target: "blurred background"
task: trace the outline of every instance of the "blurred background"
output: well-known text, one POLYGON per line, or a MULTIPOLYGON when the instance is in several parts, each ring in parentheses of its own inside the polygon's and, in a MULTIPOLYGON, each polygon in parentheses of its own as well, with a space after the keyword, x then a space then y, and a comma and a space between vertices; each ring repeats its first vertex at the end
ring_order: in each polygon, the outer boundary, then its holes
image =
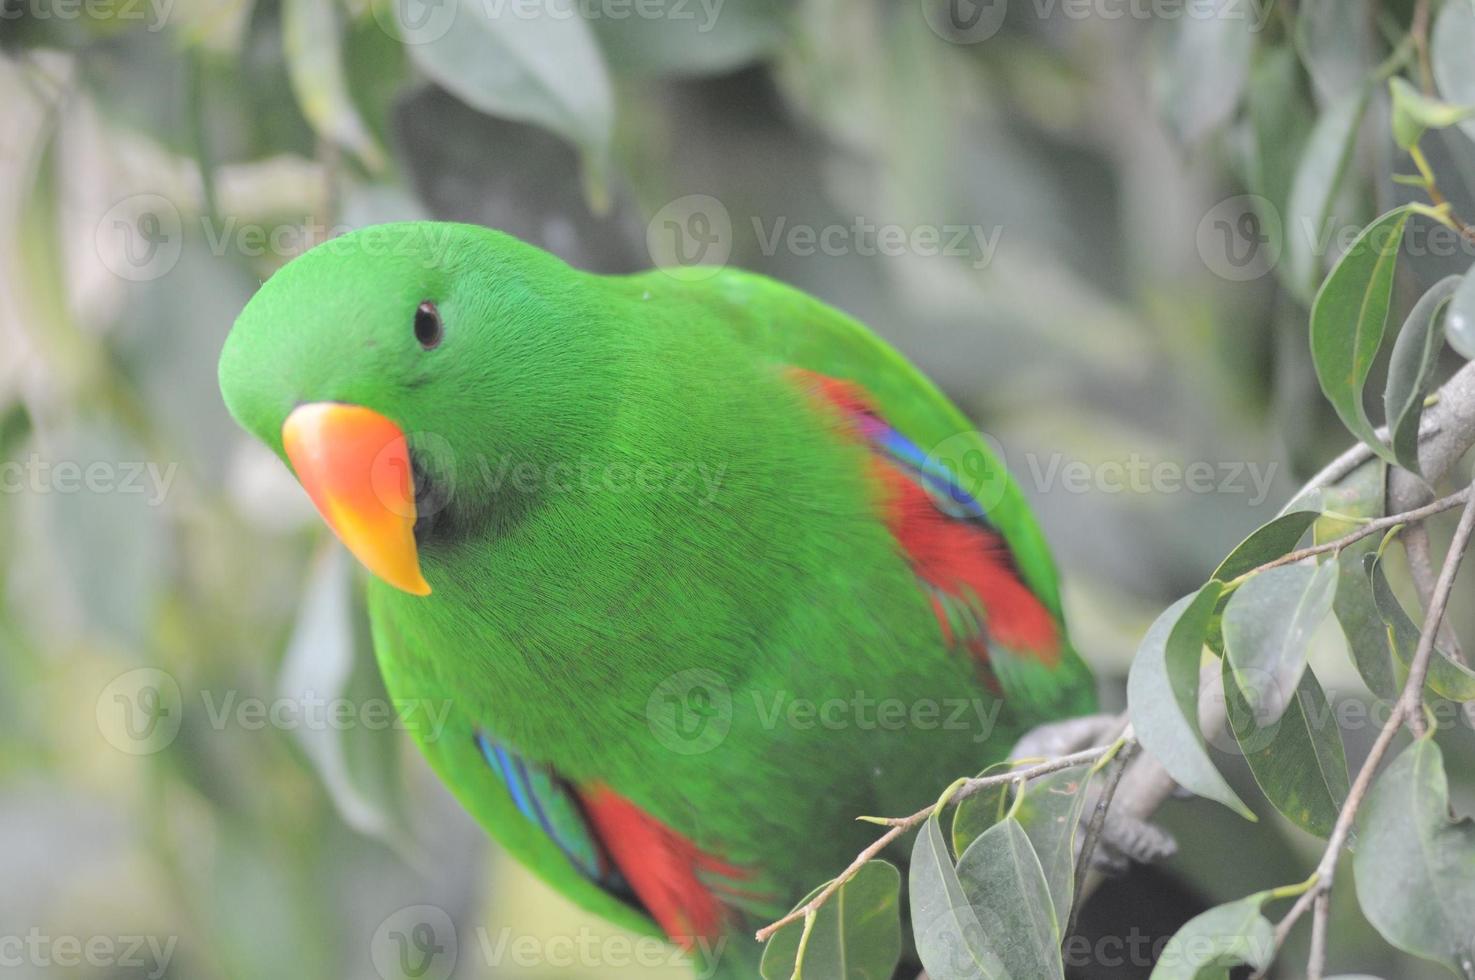
MULTIPOLYGON (((214 363, 235 315, 264 278, 317 240, 373 222, 429 217, 495 225, 587 268, 615 273, 671 263, 734 263, 791 282, 864 320, 929 372, 997 442, 1039 513, 1063 570, 1072 632, 1114 706, 1143 628, 1350 441, 1317 390, 1306 347, 1307 269, 1281 231, 1316 120, 1400 48, 1412 5, 1372 0, 792 0, 0 0, 0 895, 0 975, 97 977, 682 977, 686 968, 580 914, 497 854, 432 777, 396 725, 373 666, 348 565, 281 464, 232 425, 218 397, 214 363), (428 937, 450 954, 419 964, 428 937)), ((1173 802, 1162 816, 1184 846, 1167 870, 1211 904, 1301 877, 1321 848, 1267 809, 1253 826, 1210 802, 1173 802)), ((1382 88, 1352 125, 1349 160, 1324 165, 1327 226, 1356 228, 1399 195, 1382 88)), ((1356 928, 1351 888, 1339 888, 1332 967, 1393 978, 1442 975, 1356 928)), ((1425 141, 1448 194, 1467 214, 1475 181, 1475 143, 1454 128, 1425 141)), ((1329 619, 1317 670, 1338 705, 1365 697, 1329 619)), ((1430 248, 1400 269, 1400 296, 1469 266, 1471 254, 1430 248)), ((1359 759, 1376 728, 1348 724, 1349 756, 1359 759)), ((1126 960, 1114 975, 1147 976, 1148 964, 1126 960)), ((1468 631, 1475 613, 1457 602, 1455 624, 1468 631)), ((1470 781, 1469 752, 1451 775, 1470 781)))

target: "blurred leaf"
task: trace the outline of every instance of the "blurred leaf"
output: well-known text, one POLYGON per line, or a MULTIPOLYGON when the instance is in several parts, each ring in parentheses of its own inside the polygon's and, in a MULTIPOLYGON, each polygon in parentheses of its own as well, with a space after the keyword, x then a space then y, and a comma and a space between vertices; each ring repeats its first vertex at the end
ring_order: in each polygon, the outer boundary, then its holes
POLYGON ((283 43, 289 75, 298 104, 319 135, 356 155, 371 170, 381 170, 385 162, 384 155, 362 120, 351 98, 343 67, 342 30, 332 0, 283 0, 283 43))
POLYGON ((1358 129, 1368 102, 1369 89, 1358 87, 1341 98, 1321 115, 1307 140, 1295 174, 1286 207, 1286 260, 1282 264, 1288 287, 1300 300, 1309 303, 1314 297, 1328 257, 1324 250, 1334 239, 1331 226, 1333 203, 1353 155, 1358 129))
POLYGON ((70 595, 84 625, 97 633, 131 645, 140 653, 148 649, 149 626, 169 570, 167 512, 164 508, 178 475, 179 463, 155 458, 126 435, 111 426, 86 425, 60 433, 51 433, 33 458, 31 489, 43 507, 44 547, 70 587, 70 595))
POLYGON ((1445 334, 1450 346, 1467 359, 1475 360, 1475 276, 1466 274, 1451 299, 1444 321, 1445 334))
POLYGON ((1389 80, 1392 103, 1392 128, 1396 144, 1406 150, 1416 145, 1427 128, 1443 129, 1469 118, 1475 107, 1455 105, 1424 95, 1405 79, 1395 76, 1389 80))
POLYGON ((1375 8, 1369 0, 1303 0, 1295 6, 1296 19, 1294 41, 1324 103, 1330 103, 1361 84, 1371 69, 1376 55, 1375 8))
POLYGON ((1285 817, 1308 832, 1325 839, 1330 833, 1350 788, 1343 745, 1334 714, 1317 679, 1309 668, 1303 673, 1294 697, 1278 721, 1261 726, 1234 680, 1228 659, 1223 662, 1223 684, 1228 720, 1246 762, 1265 796, 1285 817))
MULTIPOLYGON (((1251 73, 1248 91, 1248 110, 1255 138, 1255 154, 1251 185, 1254 193, 1267 199, 1281 214, 1285 214, 1301 153, 1315 122, 1315 113, 1302 92, 1299 63, 1294 51, 1287 45, 1259 52, 1251 73)), ((1267 222, 1262 220, 1262 226, 1271 226, 1284 229, 1282 221, 1267 222)))
POLYGON ((1023 828, 1033 846, 1054 904, 1056 922, 1062 931, 1068 921, 1073 899, 1076 854, 1075 839, 1086 798, 1091 771, 1090 764, 1062 770, 1028 781, 1013 816, 1023 828))
POLYGON ((1392 460, 1392 452, 1381 442, 1366 414, 1362 400, 1363 388, 1383 341, 1397 256, 1409 210, 1395 207, 1366 227, 1338 262, 1318 292, 1311 313, 1311 345, 1317 376, 1324 393, 1348 429, 1382 457, 1392 460))
POLYGON ((321 552, 304 587, 301 609, 283 661, 278 689, 284 701, 303 705, 303 723, 294 726, 293 733, 316 769, 344 820, 358 831, 397 846, 403 835, 397 783, 400 736, 394 725, 395 712, 385 690, 367 637, 367 624, 355 618, 355 589, 349 557, 341 547, 327 546, 321 552), (318 724, 305 706, 313 704, 346 704, 353 712, 342 725, 338 711, 326 711, 318 724))
POLYGON ((1440 749, 1430 737, 1413 742, 1376 780, 1359 815, 1360 834, 1353 858, 1359 902, 1368 920, 1394 947, 1441 963, 1462 975, 1475 975, 1475 824, 1468 818, 1452 821, 1446 776, 1440 749))
POLYGON ((1244 694, 1258 724, 1265 726, 1277 722, 1297 691, 1304 668, 1311 635, 1331 609, 1337 577, 1337 566, 1329 561, 1321 565, 1300 563, 1273 568, 1253 575, 1232 594, 1222 617, 1226 656, 1232 666, 1235 684, 1244 694))
POLYGON ((412 61, 430 78, 475 108, 492 115, 534 123, 559 134, 583 150, 587 177, 602 186, 608 162, 614 115, 612 89, 605 65, 588 22, 578 15, 571 0, 553 0, 530 9, 518 4, 486 5, 477 0, 446 0, 452 22, 443 22, 438 12, 417 23, 399 10, 411 0, 390 0, 412 61))
POLYGON ((1248 80, 1254 41, 1250 23, 1237 8, 1225 6, 1202 16, 1185 17, 1178 20, 1165 62, 1156 80, 1163 111, 1171 127, 1184 143, 1195 144, 1228 120, 1238 106, 1248 80))
POLYGON ((1441 313, 1462 280, 1461 276, 1447 276, 1426 291, 1409 313, 1395 341, 1389 365, 1384 399, 1393 453, 1403 467, 1415 473, 1420 472, 1418 456, 1418 432, 1426 395, 1442 346, 1443 332, 1440 326, 1441 313))
POLYGON ((1223 583, 1227 583, 1264 564, 1284 556, 1294 549, 1307 530, 1320 518, 1320 501, 1297 501, 1296 507, 1304 506, 1309 509, 1296 509, 1280 515, 1251 533, 1222 561, 1210 578, 1223 583))
POLYGON ((982 927, 987 943, 997 952, 1011 978, 1062 978, 1061 929, 1042 868, 1030 839, 1018 821, 1009 816, 979 837, 959 858, 957 875, 982 927))
POLYGON ((617 192, 610 214, 596 215, 589 207, 581 186, 580 162, 575 148, 548 130, 479 113, 438 88, 428 86, 398 104, 394 113, 395 143, 417 149, 405 158, 409 183, 434 218, 480 224, 497 228, 549 251, 576 266, 603 273, 622 273, 648 267, 651 260, 645 243, 644 222, 617 192), (477 174, 473 181, 465 176, 470 170, 477 174))
MULTIPOLYGON (((1475 49, 1475 5, 1468 0, 1450 0, 1440 5, 1432 34, 1430 50, 1432 69, 1440 94, 1446 99, 1461 104, 1475 104, 1475 59, 1471 59, 1471 51, 1475 49)), ((1468 137, 1475 141, 1475 121, 1467 118, 1459 122, 1459 126, 1468 137)))
POLYGON ((1128 702, 1131 719, 1140 743, 1181 785, 1200 796, 1219 801, 1252 821, 1255 816, 1233 791, 1211 761, 1199 726, 1198 701, 1200 666, 1205 635, 1223 586, 1212 580, 1194 594, 1176 601, 1150 626, 1132 662, 1128 680, 1128 702))
POLYGON ((784 39, 787 23, 794 12, 775 0, 754 0, 725 6, 719 2, 696 3, 689 0, 643 0, 637 16, 617 17, 599 15, 599 6, 585 7, 612 71, 619 75, 650 76, 669 74, 696 75, 730 72, 773 51, 784 39))
MULTIPOLYGON (((1375 558, 1367 564, 1367 570, 1377 608, 1386 629, 1385 638, 1403 668, 1400 674, 1400 681, 1405 680, 1421 637, 1421 627, 1409 618, 1393 591, 1375 558)), ((1475 700, 1475 671, 1455 661, 1437 647, 1431 656, 1425 687, 1442 698, 1458 702, 1475 700)))
POLYGON ((1274 955, 1273 927, 1260 911, 1272 895, 1269 891, 1253 894, 1237 901, 1213 908, 1193 918, 1175 934, 1164 948, 1151 974, 1151 980, 1211 980, 1229 977, 1228 968, 1244 964, 1260 969, 1266 966, 1274 955))
MULTIPOLYGON (((806 980, 889 980, 901 956, 900 874, 894 865, 882 860, 871 860, 864 865, 816 913, 801 964, 796 962, 803 929, 802 919, 780 930, 768 941, 763 953, 760 971, 764 980, 787 980, 801 971, 806 980)), ((797 904, 803 905, 819 892, 817 888, 797 904)))
MULTIPOLYGON (((952 818, 951 833, 952 846, 955 853, 960 854, 986 830, 1004 817, 1008 806, 1011 783, 1001 783, 981 790, 964 799, 955 806, 952 818)), ((979 778, 995 775, 1009 770, 1013 766, 1006 760, 990 766, 978 774, 979 778)))
POLYGON ((918 956, 929 975, 936 980, 1006 980, 1010 975, 993 949, 993 945, 963 889, 942 832, 938 816, 935 811, 920 830, 913 847, 908 878, 911 923, 918 956))

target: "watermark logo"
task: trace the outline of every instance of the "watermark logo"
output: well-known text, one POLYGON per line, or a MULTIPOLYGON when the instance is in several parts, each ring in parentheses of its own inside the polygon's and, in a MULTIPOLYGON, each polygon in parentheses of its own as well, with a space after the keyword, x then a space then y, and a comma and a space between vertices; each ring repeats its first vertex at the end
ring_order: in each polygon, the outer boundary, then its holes
POLYGON ((1257 279, 1271 271, 1280 260, 1284 237, 1279 211, 1263 196, 1245 194, 1224 200, 1208 211, 1201 220, 1196 231, 1196 245, 1202 261, 1215 274, 1227 280, 1239 282, 1257 279))
POLYGON ((646 708, 647 721, 652 732, 663 745, 675 752, 685 755, 701 754, 718 746, 725 738, 730 728, 733 712, 731 691, 716 672, 706 668, 694 668, 671 675, 659 684, 649 697, 646 708))
POLYGON ((970 497, 987 513, 1002 501, 1009 485, 1010 478, 1004 463, 1004 450, 999 441, 986 433, 966 431, 948 437, 935 445, 928 454, 924 468, 930 472, 945 472, 951 475, 954 490, 970 497))
POLYGON ((730 215, 722 203, 711 195, 693 194, 676 199, 659 209, 648 224, 646 239, 648 252, 653 264, 677 278, 690 280, 708 278, 716 274, 730 260, 733 243, 733 231, 730 215))
POLYGON ((371 960, 379 976, 385 980, 448 980, 455 968, 459 953, 456 929, 449 914, 437 906, 419 905, 400 909, 385 919, 375 931, 371 944, 371 960))
POLYGON ((957 44, 976 44, 993 37, 1002 27, 1007 11, 1007 0, 924 0, 922 7, 927 24, 936 35, 946 41, 957 44))
POLYGON ((372 14, 381 29, 390 36, 410 45, 433 43, 446 35, 453 26, 457 16, 458 0, 379 0, 371 5, 372 14))
POLYGON ((173 742, 179 731, 183 715, 180 689, 175 679, 167 672, 154 668, 138 668, 121 674, 104 688, 96 702, 96 719, 101 734, 115 748, 132 755, 146 755, 161 751, 173 742))
POLYGON ((128 281, 143 282, 158 279, 173 269, 180 257, 183 245, 183 231, 180 213, 169 199, 159 194, 145 193, 129 196, 119 201, 105 212, 94 232, 95 244, 100 259, 111 272, 128 281))

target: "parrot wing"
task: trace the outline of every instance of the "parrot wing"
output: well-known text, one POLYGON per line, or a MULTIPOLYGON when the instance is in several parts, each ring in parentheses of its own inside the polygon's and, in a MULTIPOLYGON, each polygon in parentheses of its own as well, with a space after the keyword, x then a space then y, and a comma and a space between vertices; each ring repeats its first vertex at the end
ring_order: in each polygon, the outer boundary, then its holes
POLYGON ((848 431, 868 444, 877 456, 876 478, 888 503, 888 523, 937 611, 946 640, 968 647, 983 660, 1005 698, 1024 721, 1034 724, 1095 710, 1092 674, 1070 645, 1064 628, 1057 576, 1047 545, 1022 493, 984 437, 929 379, 865 326, 801 292, 752 273, 726 268, 709 282, 734 309, 730 321, 741 342, 785 368, 842 416, 848 431))

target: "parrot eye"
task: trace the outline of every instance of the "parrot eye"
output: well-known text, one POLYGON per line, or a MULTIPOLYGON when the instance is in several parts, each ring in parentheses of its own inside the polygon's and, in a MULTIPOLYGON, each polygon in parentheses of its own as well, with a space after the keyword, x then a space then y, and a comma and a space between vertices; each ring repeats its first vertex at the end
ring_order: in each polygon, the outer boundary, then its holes
POLYGON ((417 341, 424 349, 429 350, 439 345, 443 336, 443 325, 435 304, 427 300, 418 305, 414 318, 414 331, 417 341))

